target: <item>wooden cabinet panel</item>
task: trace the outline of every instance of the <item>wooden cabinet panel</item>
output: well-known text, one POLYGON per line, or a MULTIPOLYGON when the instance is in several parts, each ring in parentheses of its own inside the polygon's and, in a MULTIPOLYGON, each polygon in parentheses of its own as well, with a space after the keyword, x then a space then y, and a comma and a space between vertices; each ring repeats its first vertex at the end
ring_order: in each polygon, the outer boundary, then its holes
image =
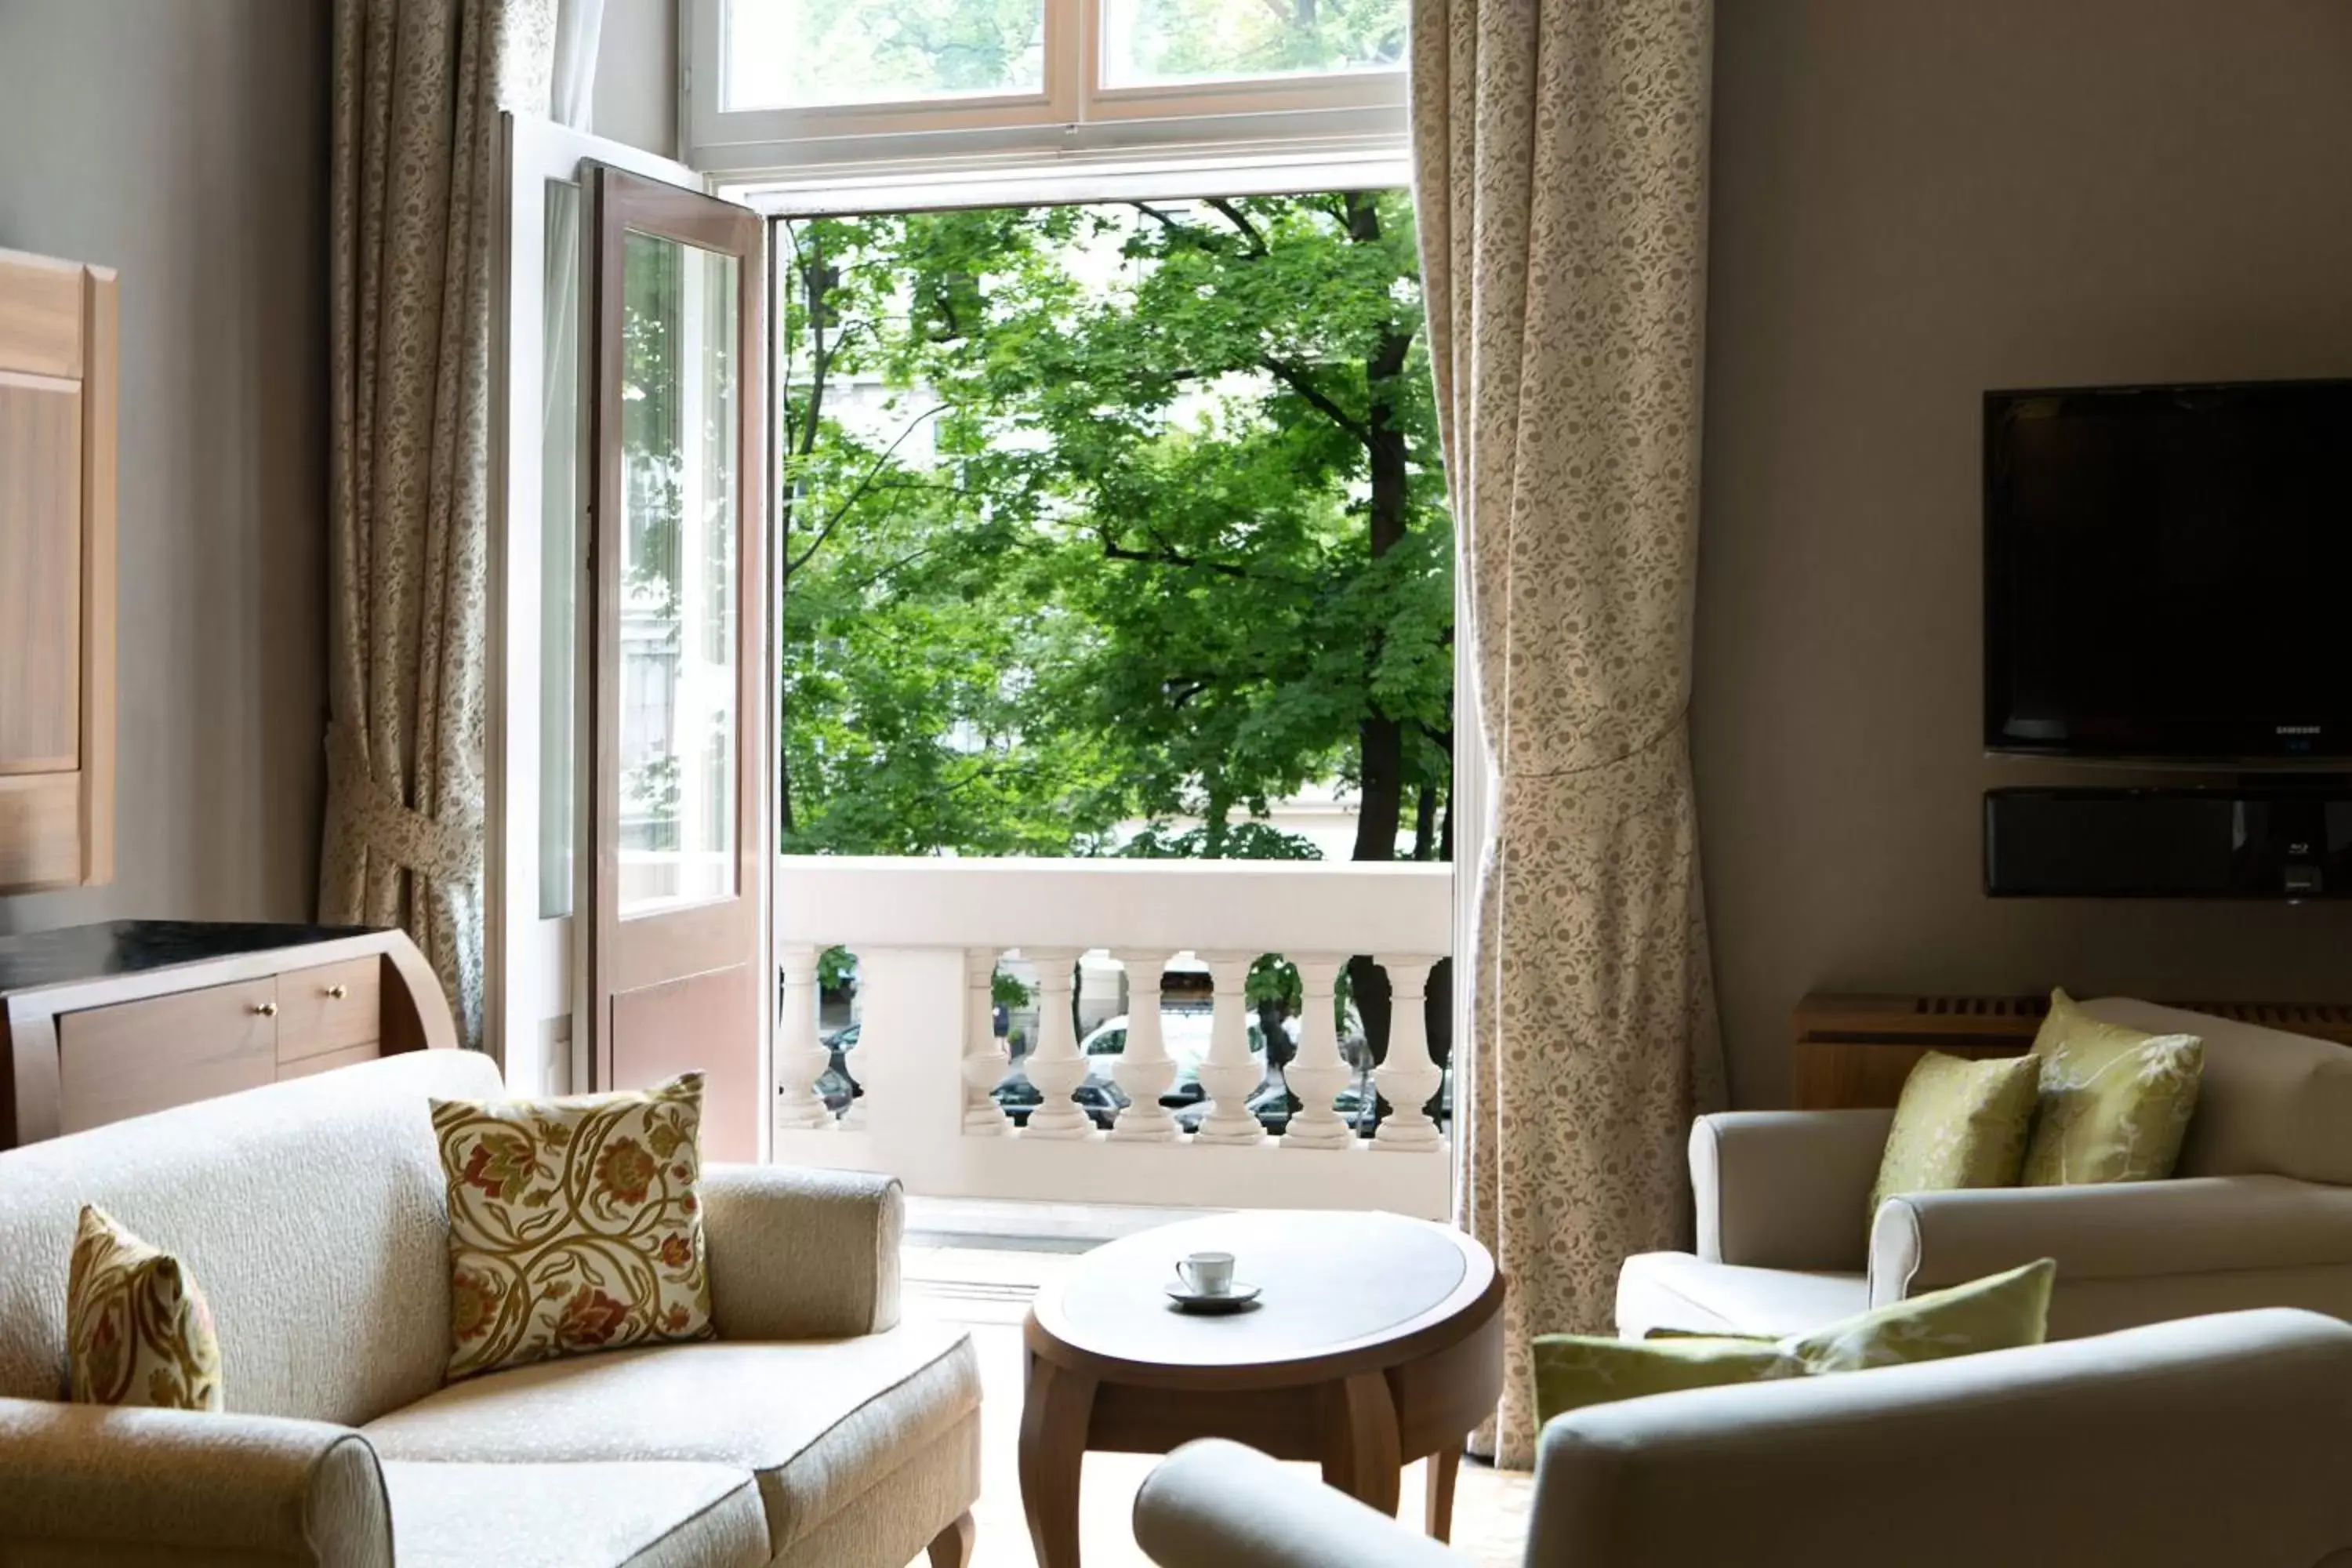
POLYGON ((110 269, 0 250, 0 785, 14 778, 62 778, 71 784, 71 824, 60 834, 51 790, 0 802, 0 896, 39 889, 102 883, 111 879, 114 794, 115 545, 119 319, 117 279, 110 269), (59 851, 69 837, 73 864, 62 868, 59 851))
POLYGON ((83 325, 85 268, 78 265, 13 252, 0 252, 0 369, 75 379, 84 371, 83 325))
POLYGON ((286 1081, 375 1059, 380 1055, 377 1042, 371 1040, 361 1045, 310 1056, 297 1060, 281 1062, 276 1072, 278 1081, 286 1081))
POLYGON ((0 371, 0 773, 70 772, 79 764, 82 537, 81 389, 79 383, 20 377, 0 371))
POLYGON ((82 879, 80 776, 73 773, 0 776, 0 893, 75 886, 82 879))
POLYGON ((58 1020, 62 1131, 68 1133, 197 1100, 268 1084, 278 1077, 275 977, 263 978, 67 1014, 58 1020))
POLYGON ((277 1058, 282 1065, 366 1044, 372 1055, 380 1033, 381 960, 371 957, 282 972, 277 980, 278 1021, 277 1058))

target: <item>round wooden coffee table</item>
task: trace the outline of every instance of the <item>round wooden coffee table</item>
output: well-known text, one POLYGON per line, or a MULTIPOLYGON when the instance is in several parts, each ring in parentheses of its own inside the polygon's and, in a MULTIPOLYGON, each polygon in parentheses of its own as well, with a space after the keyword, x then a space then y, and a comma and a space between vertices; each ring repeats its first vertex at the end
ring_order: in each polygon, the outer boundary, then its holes
POLYGON ((1283 1459, 1319 1461, 1325 1480, 1385 1513, 1396 1512, 1402 1465, 1430 1457, 1427 1521, 1431 1535, 1447 1537, 1461 1447, 1467 1434, 1494 1410, 1502 1388, 1501 1278, 1484 1247, 1445 1226, 1386 1214, 1260 1211, 1189 1220, 1116 1240, 1085 1256, 1062 1281, 1041 1289, 1025 1325, 1029 1369, 1019 1447, 1020 1485, 1039 1568, 1076 1568, 1080 1465, 1086 1450, 1161 1453, 1199 1436, 1228 1436, 1283 1459), (1216 1318, 1179 1312, 1165 1296, 1177 1258, 1203 1249, 1234 1253, 1236 1279, 1264 1288, 1252 1310, 1216 1318))

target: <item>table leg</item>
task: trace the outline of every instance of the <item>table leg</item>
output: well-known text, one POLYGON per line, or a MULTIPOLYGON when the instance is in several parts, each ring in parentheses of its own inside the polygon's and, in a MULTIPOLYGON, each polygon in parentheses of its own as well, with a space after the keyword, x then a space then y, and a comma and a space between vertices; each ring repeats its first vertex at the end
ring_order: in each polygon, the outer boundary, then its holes
POLYGON ((1324 1481, 1392 1518, 1398 1509, 1402 1464, 1396 1412, 1384 1373, 1372 1372, 1324 1385, 1322 1395, 1324 1448, 1321 1464, 1324 1481))
POLYGON ((1079 1488, 1083 1457, 1097 1381, 1032 1354, 1024 1405, 1018 1453, 1019 1483, 1038 1568, 1077 1568, 1079 1561, 1079 1488))
POLYGON ((1425 1521, 1427 1534, 1438 1542, 1450 1542, 1450 1528, 1462 1450, 1458 1442, 1429 1457, 1426 1475, 1425 1521))

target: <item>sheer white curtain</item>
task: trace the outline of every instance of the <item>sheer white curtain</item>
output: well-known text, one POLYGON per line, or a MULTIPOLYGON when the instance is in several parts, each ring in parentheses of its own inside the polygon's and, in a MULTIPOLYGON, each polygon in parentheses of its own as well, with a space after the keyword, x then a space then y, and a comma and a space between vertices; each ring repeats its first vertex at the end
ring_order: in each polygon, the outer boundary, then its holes
POLYGON ((1530 1335, 1549 1331, 1610 1332, 1617 1269, 1627 1254, 1680 1244, 1689 1225, 1684 1152, 1691 1113, 1720 1103, 1723 1083, 1704 918, 1685 725, 1696 538, 1712 7, 1706 0, 1415 0, 1412 103, 1420 233, 1444 450, 1466 577, 1480 707, 1498 782, 1482 869, 1467 1079, 1459 1076, 1463 1222, 1494 1250, 1508 1279, 1505 1401, 1486 1442, 1505 1465, 1532 1462, 1530 1335))

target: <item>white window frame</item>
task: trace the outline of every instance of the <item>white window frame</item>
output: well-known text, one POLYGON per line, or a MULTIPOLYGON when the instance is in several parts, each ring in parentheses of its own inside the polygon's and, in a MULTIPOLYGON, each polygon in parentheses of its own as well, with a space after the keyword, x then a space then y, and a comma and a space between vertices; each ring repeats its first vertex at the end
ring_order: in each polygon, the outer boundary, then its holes
POLYGON ((1291 162, 1331 154, 1345 161, 1380 153, 1401 163, 1405 142, 1406 81, 1402 69, 1337 72, 1121 88, 1102 87, 1097 21, 1101 0, 1045 0, 1044 82, 1036 92, 945 96, 916 101, 735 110, 722 108, 724 0, 684 0, 679 8, 680 116, 685 162, 724 185, 750 191, 771 179, 795 185, 884 169, 1006 167, 1043 160, 1122 163, 1139 153, 1223 163, 1257 155, 1285 155, 1291 162))

